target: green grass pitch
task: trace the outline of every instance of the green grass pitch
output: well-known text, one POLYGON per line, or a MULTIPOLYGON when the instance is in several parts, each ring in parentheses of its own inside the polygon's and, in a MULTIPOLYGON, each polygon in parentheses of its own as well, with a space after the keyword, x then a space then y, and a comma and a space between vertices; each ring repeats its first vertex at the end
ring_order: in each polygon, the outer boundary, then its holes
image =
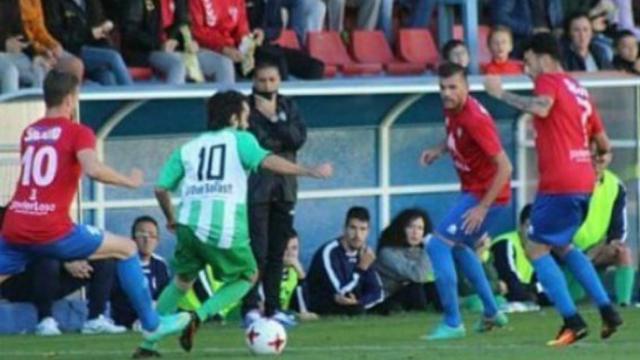
MULTIPOLYGON (((341 318, 327 318, 314 322, 308 322, 288 331, 289 338, 287 347, 281 359, 329 359, 333 360, 354 359, 423 359, 444 360, 448 359, 499 360, 572 360, 640 359, 640 309, 634 308, 622 310, 625 325, 610 340, 602 341, 599 337, 600 322, 596 311, 585 307, 583 312, 590 327, 590 333, 587 338, 571 347, 558 349, 546 347, 545 342, 554 336, 560 324, 559 318, 549 307, 539 313, 511 314, 509 326, 486 334, 468 333, 467 338, 443 342, 426 342, 418 338, 440 320, 439 314, 404 314, 388 317, 369 316, 351 319, 341 318)), ((102 335, 92 336, 71 334, 50 338, 45 338, 28 335, 0 336, 0 359, 83 359, 88 360, 128 358, 139 339, 139 333, 128 333, 123 335, 102 335)), ((160 346, 164 359, 253 359, 244 345, 244 333, 236 322, 224 325, 206 324, 198 334, 195 350, 190 354, 183 353, 178 347, 176 339, 168 339, 160 346)), ((466 313, 465 318, 468 330, 478 315, 466 313)))

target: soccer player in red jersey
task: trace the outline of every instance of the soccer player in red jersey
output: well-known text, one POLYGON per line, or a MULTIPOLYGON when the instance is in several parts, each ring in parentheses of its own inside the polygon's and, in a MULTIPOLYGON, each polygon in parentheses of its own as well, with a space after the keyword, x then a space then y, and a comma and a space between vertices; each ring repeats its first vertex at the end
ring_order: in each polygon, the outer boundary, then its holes
POLYGON ((564 72, 560 64, 560 51, 556 40, 551 34, 542 33, 534 35, 525 48, 525 62, 529 75, 534 79, 534 95, 530 97, 518 95, 504 91, 499 77, 487 76, 485 83, 486 92, 512 106, 534 115, 535 142, 538 159, 539 181, 538 191, 533 205, 529 235, 530 242, 527 249, 538 278, 555 307, 565 321, 555 340, 548 342, 549 346, 563 346, 571 344, 587 335, 587 327, 570 296, 564 275, 550 254, 551 249, 561 257, 568 268, 598 306, 603 322, 601 333, 602 339, 610 337, 622 323, 589 259, 571 244, 575 233, 585 218, 589 200, 595 183, 595 174, 591 159, 590 143, 595 144, 597 162, 609 162, 611 155, 610 144, 598 114, 586 89, 564 72))
POLYGON ((117 258, 117 274, 124 289, 137 312, 143 326, 145 339, 158 340, 168 334, 181 331, 189 322, 190 316, 186 313, 160 318, 153 309, 147 283, 142 271, 135 243, 129 239, 105 232, 92 226, 74 224, 69 215, 70 207, 77 190, 82 171, 96 181, 134 189, 143 183, 143 173, 135 168, 129 176, 123 175, 98 160, 95 149, 95 135, 91 129, 72 121, 78 99, 79 81, 75 76, 53 70, 47 76, 44 83, 45 116, 25 129, 21 138, 21 171, 16 190, 7 208, 0 238, 0 284, 14 274, 22 272, 30 261, 38 257, 50 257, 65 261, 88 259, 117 258))
POLYGON ((445 63, 438 70, 441 93, 445 114, 446 139, 437 148, 425 150, 421 157, 422 165, 429 165, 445 152, 449 152, 462 184, 462 194, 445 218, 438 226, 426 245, 427 251, 433 265, 437 288, 444 311, 444 321, 426 336, 426 340, 438 340, 462 337, 466 334, 460 315, 457 294, 457 278, 454 263, 454 257, 466 276, 474 286, 484 305, 483 316, 474 328, 479 332, 488 331, 497 326, 504 326, 508 321, 505 315, 499 312, 484 270, 474 251, 478 241, 488 232, 492 232, 496 223, 505 212, 510 199, 510 178, 512 166, 502 147, 494 121, 485 108, 470 95, 464 67, 451 63, 445 63))

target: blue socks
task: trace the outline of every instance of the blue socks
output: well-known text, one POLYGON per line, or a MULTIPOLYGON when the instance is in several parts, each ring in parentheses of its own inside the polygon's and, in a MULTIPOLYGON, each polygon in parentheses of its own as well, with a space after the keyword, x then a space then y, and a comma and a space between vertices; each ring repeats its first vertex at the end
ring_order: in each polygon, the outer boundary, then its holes
POLYGON ((537 259, 532 261, 537 277, 554 306, 564 319, 576 314, 577 310, 569 292, 566 280, 564 275, 555 261, 549 253, 537 259))
POLYGON ((610 300, 603 286, 601 281, 590 260, 580 251, 577 249, 573 248, 565 255, 564 260, 569 270, 580 284, 586 291, 599 308, 610 304, 610 300))
POLYGON ((460 267, 467 278, 473 285, 484 306, 484 311, 483 313, 486 318, 493 318, 498 312, 498 308, 490 285, 480 259, 477 256, 472 249, 465 245, 454 247, 453 253, 460 267))
POLYGON ((143 329, 147 331, 153 331, 159 326, 159 317, 153 308, 152 300, 148 284, 141 267, 139 256, 137 254, 129 258, 117 261, 117 276, 122 287, 140 320, 143 329))
POLYGON ((457 279, 453 258, 452 249, 440 239, 436 236, 432 236, 427 245, 426 249, 431 261, 434 272, 436 285, 443 308, 444 312, 444 323, 451 327, 458 327, 462 323, 459 309, 457 279))

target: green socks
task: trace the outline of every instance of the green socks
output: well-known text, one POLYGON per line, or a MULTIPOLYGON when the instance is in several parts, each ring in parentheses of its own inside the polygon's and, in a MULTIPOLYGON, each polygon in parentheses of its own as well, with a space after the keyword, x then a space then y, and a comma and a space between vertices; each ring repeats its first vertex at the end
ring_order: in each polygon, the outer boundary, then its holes
POLYGON ((179 302, 185 296, 186 292, 180 289, 176 286, 175 281, 171 281, 165 288, 162 292, 158 300, 156 305, 156 309, 159 315, 169 315, 175 313, 179 302))
POLYGON ((634 281, 635 273, 633 268, 629 266, 623 266, 616 268, 615 272, 614 283, 615 293, 618 305, 630 305, 632 296, 632 292, 634 281))
POLYGON ((195 311, 200 321, 203 322, 210 317, 213 316, 229 306, 241 300, 244 296, 252 287, 252 283, 245 280, 238 280, 225 284, 219 288, 213 296, 206 300, 200 308, 195 311))

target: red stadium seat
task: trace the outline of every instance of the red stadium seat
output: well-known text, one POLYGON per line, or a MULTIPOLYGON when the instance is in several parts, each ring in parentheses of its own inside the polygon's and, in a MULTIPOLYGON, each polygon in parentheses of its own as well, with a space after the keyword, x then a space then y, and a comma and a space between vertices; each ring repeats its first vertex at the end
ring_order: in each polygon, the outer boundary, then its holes
POLYGON ((300 44, 297 37, 296 33, 292 30, 286 29, 282 31, 280 36, 274 43, 282 47, 300 50, 301 48, 300 44))
POLYGON ((153 76, 153 71, 151 68, 147 67, 129 67, 128 69, 130 74, 134 81, 135 80, 142 81, 146 80, 150 80, 153 76))
MULTIPOLYGON (((490 31, 490 27, 485 25, 478 25, 478 39, 479 55, 478 59, 479 63, 486 63, 491 61, 491 55, 488 44, 488 36, 490 31)), ((455 39, 464 40, 464 30, 462 25, 454 25, 453 36, 455 39)))
POLYGON ((324 62, 325 64, 325 77, 330 77, 332 69, 336 67, 345 75, 349 76, 371 74, 376 74, 382 71, 382 64, 363 64, 355 63, 349 55, 338 33, 334 31, 326 31, 324 32, 310 32, 308 35, 308 49, 311 56, 324 62))
POLYGON ((398 54, 401 59, 410 63, 423 64, 432 69, 436 67, 439 61, 439 51, 430 32, 425 29, 402 29, 399 31, 398 46, 398 54))
POLYGON ((359 63, 374 64, 382 64, 387 72, 394 75, 418 74, 423 73, 426 69, 426 64, 422 63, 412 63, 398 59, 394 55, 384 36, 383 32, 379 31, 363 31, 360 30, 352 32, 351 51, 355 59, 359 63))

